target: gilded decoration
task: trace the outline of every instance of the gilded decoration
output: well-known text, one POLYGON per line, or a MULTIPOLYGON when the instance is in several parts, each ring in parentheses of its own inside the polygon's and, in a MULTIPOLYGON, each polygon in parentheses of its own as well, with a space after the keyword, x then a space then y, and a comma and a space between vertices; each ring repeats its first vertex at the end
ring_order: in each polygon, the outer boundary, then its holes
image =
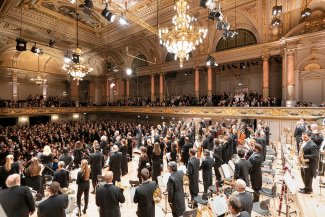
POLYGON ((242 8, 240 8, 253 18, 256 23, 256 27, 258 23, 259 22, 257 12, 257 2, 253 2, 253 3, 242 6, 242 8))
POLYGON ((301 34, 310 33, 324 30, 325 28, 325 12, 321 10, 316 10, 311 13, 310 17, 309 17, 305 20, 305 25, 301 32, 301 34))
POLYGON ((150 114, 173 115, 185 116, 190 115, 194 117, 200 116, 217 117, 242 118, 252 118, 275 119, 297 120, 301 118, 310 119, 314 119, 323 118, 325 113, 325 108, 252 108, 242 108, 226 107, 222 108, 210 107, 112 107, 108 107, 104 106, 100 107, 96 106, 97 107, 86 107, 66 108, 62 107, 52 108, 0 108, 0 116, 34 115, 55 114, 75 113, 94 112, 107 112, 130 113, 143 113, 150 114))
POLYGON ((317 63, 311 63, 307 65, 304 67, 305 72, 306 71, 311 71, 320 70, 321 68, 321 66, 317 63))

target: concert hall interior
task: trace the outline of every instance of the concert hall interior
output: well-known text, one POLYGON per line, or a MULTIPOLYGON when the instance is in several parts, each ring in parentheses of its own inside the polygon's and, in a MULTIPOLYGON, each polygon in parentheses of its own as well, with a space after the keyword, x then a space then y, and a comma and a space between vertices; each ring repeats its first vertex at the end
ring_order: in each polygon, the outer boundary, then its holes
POLYGON ((323 217, 325 210, 325 16, 325 0, 0 0, 0 217, 64 217, 68 216, 99 217, 151 217, 284 216, 323 217))

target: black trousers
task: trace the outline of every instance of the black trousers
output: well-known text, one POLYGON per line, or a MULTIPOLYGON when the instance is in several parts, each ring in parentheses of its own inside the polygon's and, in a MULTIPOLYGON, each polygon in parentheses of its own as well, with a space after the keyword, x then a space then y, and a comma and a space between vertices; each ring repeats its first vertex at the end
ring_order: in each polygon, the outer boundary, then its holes
POLYGON ((77 205, 79 209, 80 212, 81 208, 81 199, 83 193, 84 195, 84 209, 86 210, 88 206, 89 197, 89 193, 90 185, 89 181, 85 182, 82 182, 78 184, 77 195, 77 205))
POLYGON ((305 188, 307 191, 311 191, 313 190, 312 187, 312 183, 313 177, 312 170, 309 168, 301 168, 301 174, 305 187, 305 188))

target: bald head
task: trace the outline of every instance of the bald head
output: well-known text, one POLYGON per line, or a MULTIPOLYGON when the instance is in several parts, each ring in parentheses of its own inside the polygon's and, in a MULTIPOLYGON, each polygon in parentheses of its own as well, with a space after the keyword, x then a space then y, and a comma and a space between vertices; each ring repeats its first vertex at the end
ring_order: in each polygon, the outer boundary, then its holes
POLYGON ((16 186, 19 186, 20 184, 20 175, 18 174, 14 174, 9 176, 8 177, 6 180, 6 186, 9 188, 16 186))
POLYGON ((241 179, 237 179, 235 183, 236 190, 239 192, 245 191, 246 187, 246 182, 245 181, 241 179))
POLYGON ((108 171, 104 174, 104 178, 106 182, 107 183, 111 183, 113 179, 113 172, 112 171, 108 171))

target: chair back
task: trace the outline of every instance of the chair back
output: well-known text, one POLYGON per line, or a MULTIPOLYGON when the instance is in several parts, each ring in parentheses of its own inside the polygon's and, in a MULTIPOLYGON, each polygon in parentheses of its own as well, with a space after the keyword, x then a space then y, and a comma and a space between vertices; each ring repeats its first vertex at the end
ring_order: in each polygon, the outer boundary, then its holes
POLYGON ((138 180, 129 180, 129 184, 133 187, 138 187, 139 185, 140 184, 138 180))
POLYGON ((263 210, 269 210, 270 204, 270 199, 269 199, 262 201, 260 204, 260 208, 263 210))

